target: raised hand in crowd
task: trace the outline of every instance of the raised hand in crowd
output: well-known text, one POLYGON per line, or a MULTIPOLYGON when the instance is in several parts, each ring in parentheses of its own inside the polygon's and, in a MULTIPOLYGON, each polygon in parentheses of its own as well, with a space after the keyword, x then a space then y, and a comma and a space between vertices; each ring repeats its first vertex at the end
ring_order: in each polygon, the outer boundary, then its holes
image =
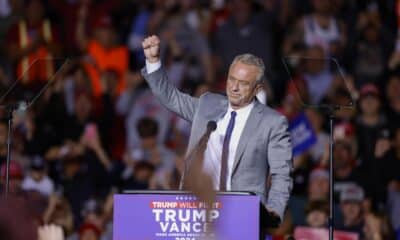
POLYGON ((64 237, 62 229, 60 226, 52 225, 45 225, 38 228, 38 240, 64 240, 64 237))

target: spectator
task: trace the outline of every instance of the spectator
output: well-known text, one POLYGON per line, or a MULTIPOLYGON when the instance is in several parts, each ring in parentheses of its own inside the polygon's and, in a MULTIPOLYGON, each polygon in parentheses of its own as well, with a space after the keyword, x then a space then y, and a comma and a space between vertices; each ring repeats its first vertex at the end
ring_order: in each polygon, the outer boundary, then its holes
POLYGON ((262 58, 264 62, 271 66, 272 66, 274 61, 272 57, 274 46, 273 40, 271 35, 272 29, 265 27, 263 19, 259 18, 252 8, 252 1, 248 0, 234 0, 227 3, 230 14, 231 14, 227 21, 216 31, 215 38, 215 46, 214 44, 215 53, 219 60, 219 64, 216 69, 219 70, 219 74, 228 72, 229 65, 235 56, 239 54, 246 53, 254 54, 262 58))
POLYGON ((329 184, 329 172, 324 169, 314 169, 311 173, 309 178, 308 191, 308 199, 312 201, 316 201, 320 200, 320 201, 329 199, 328 198, 329 184))
POLYGON ((92 37, 88 37, 85 32, 85 24, 88 13, 88 5, 82 5, 80 11, 80 16, 78 17, 77 34, 77 39, 80 49, 87 55, 84 60, 86 63, 86 70, 87 70, 91 80, 93 93, 95 97, 101 96, 107 83, 103 82, 102 76, 105 71, 114 71, 117 76, 117 81, 113 83, 115 86, 115 93, 120 94, 125 88, 125 80, 124 82, 125 75, 128 69, 129 57, 127 48, 118 44, 114 26, 110 15, 106 15, 98 16, 94 28, 95 30, 92 37))
POLYGON ((311 159, 314 164, 317 165, 327 165, 327 163, 329 156, 329 138, 328 134, 324 131, 323 127, 323 123, 324 119, 322 113, 314 109, 311 109, 311 108, 306 110, 306 114, 312 125, 314 131, 316 135, 317 139, 316 143, 314 144, 310 150, 311 159))
POLYGON ((122 185, 122 189, 127 190, 133 190, 131 189, 141 190, 148 189, 150 185, 150 181, 154 174, 155 169, 154 165, 149 162, 145 161, 139 161, 133 166, 131 166, 133 174, 124 179, 123 180, 122 185))
POLYGON ((388 213, 390 213, 392 224, 395 229, 400 229, 400 220, 399 216, 400 210, 400 175, 397 170, 400 166, 400 127, 394 131, 393 139, 390 148, 385 147, 386 151, 382 151, 382 157, 376 159, 376 161, 380 163, 379 173, 380 175, 380 192, 383 196, 383 199, 386 199, 385 196, 388 196, 388 213))
POLYGON ((10 28, 7 39, 9 60, 15 65, 15 76, 25 85, 36 86, 38 81, 43 83, 51 78, 55 72, 55 66, 52 58, 59 56, 61 50, 59 42, 59 32, 54 24, 50 20, 45 17, 45 7, 43 4, 42 0, 31 0, 25 1, 24 10, 25 10, 23 19, 10 28))
POLYGON ((120 2, 119 0, 98 1, 92 0, 66 1, 52 0, 47 1, 54 12, 59 16, 64 28, 63 33, 65 37, 64 46, 65 44, 66 51, 69 56, 76 56, 79 52, 79 46, 76 41, 76 32, 77 24, 83 8, 90 9, 90 12, 85 20, 85 25, 89 26, 87 30, 92 29, 96 19, 102 14, 112 12, 119 6, 120 2))
POLYGON ((358 88, 367 83, 379 84, 385 70, 388 57, 388 49, 391 45, 383 38, 387 36, 383 34, 382 25, 380 22, 375 24, 371 22, 366 25, 361 31, 360 38, 358 40, 354 49, 351 53, 355 56, 354 69, 355 83, 358 88))
POLYGON ((334 202, 339 203, 342 193, 348 188, 356 184, 360 186, 367 186, 367 182, 366 178, 362 174, 363 172, 356 168, 355 161, 353 157, 352 150, 352 146, 347 142, 343 140, 339 140, 341 141, 336 141, 334 150, 333 154, 334 162, 334 175, 335 183, 334 190, 337 197, 334 202))
POLYGON ((366 240, 373 240, 394 239, 393 233, 389 223, 386 217, 378 214, 371 213, 366 215, 365 216, 365 220, 364 218, 365 225, 363 229, 364 235, 366 240))
POLYGON ((53 193, 54 189, 54 184, 47 174, 47 171, 45 161, 42 157, 38 156, 35 156, 30 159, 30 170, 28 174, 24 179, 22 183, 22 189, 25 190, 33 190, 37 191, 46 196, 50 196, 53 193))
POLYGON ((354 186, 347 188, 341 195, 340 201, 340 205, 343 217, 342 221, 338 226, 337 224, 337 229, 349 232, 353 232, 358 233, 360 238, 362 238, 363 230, 363 208, 362 206, 364 198, 364 192, 359 186, 355 185, 354 186))
POLYGON ((359 155, 361 159, 362 163, 361 164, 366 170, 370 169, 374 169, 374 152, 376 141, 381 138, 388 138, 388 132, 386 119, 381 110, 380 94, 378 89, 375 85, 367 84, 362 87, 360 91, 359 105, 360 107, 360 113, 356 119, 356 126, 357 138, 359 146, 359 155))
POLYGON ((99 240, 101 235, 101 230, 95 225, 90 223, 86 223, 82 225, 79 230, 79 240, 99 240))
MULTIPOLYGON (((20 164, 14 161, 10 161, 9 172, 9 193, 15 194, 19 194, 22 190, 22 186, 21 186, 24 175, 23 169, 21 168, 20 164)), ((4 193, 6 189, 6 163, 4 162, 1 166, 0 170, 1 172, 0 182, 1 192, 4 193)))
POLYGON ((156 184, 152 187, 167 189, 169 189, 168 182, 168 177, 173 173, 176 156, 172 151, 168 149, 162 144, 157 143, 158 129, 157 122, 150 118, 141 118, 137 124, 137 130, 141 139, 141 147, 132 150, 129 154, 127 165, 128 166, 124 174, 127 177, 132 169, 130 166, 134 165, 138 161, 147 161, 155 167, 155 178, 153 184, 156 184))
POLYGON ((329 207, 327 202, 325 201, 311 201, 305 206, 306 218, 307 226, 315 228, 319 228, 326 227, 329 214, 329 207))
POLYGON ((299 55, 299 52, 304 48, 318 46, 322 48, 327 56, 338 56, 346 43, 345 27, 342 22, 341 22, 332 15, 333 11, 332 6, 328 0, 311 0, 313 12, 299 20, 296 24, 290 35, 287 37, 283 47, 283 51, 284 55, 299 55))

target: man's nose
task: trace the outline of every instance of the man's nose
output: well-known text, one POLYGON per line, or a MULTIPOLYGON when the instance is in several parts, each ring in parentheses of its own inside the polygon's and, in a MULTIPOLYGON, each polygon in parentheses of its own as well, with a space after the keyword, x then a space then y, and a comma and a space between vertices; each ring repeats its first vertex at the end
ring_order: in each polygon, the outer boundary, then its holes
POLYGON ((238 82, 234 82, 232 86, 232 90, 234 91, 238 91, 239 89, 239 83, 238 82))

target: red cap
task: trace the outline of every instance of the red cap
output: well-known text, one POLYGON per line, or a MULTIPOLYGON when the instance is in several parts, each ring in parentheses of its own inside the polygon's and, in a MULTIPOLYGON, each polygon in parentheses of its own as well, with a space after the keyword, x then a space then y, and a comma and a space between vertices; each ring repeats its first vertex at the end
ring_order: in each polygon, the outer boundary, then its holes
MULTIPOLYGON (((14 161, 10 161, 9 176, 11 178, 22 178, 23 176, 23 171, 21 167, 18 163, 14 161)), ((6 177, 6 163, 3 163, 1 166, 1 177, 4 178, 6 177)))
POLYGON ((94 26, 96 28, 111 28, 113 26, 112 23, 112 19, 110 15, 102 15, 96 19, 94 26))
POLYGON ((97 237, 100 237, 101 233, 101 232, 100 228, 95 225, 96 224, 89 223, 85 223, 81 225, 79 229, 79 235, 81 235, 87 230, 91 230, 95 233, 97 237))
POLYGON ((360 97, 363 97, 368 95, 379 96, 380 94, 379 90, 374 84, 368 83, 370 84, 366 84, 361 87, 360 92, 360 97))

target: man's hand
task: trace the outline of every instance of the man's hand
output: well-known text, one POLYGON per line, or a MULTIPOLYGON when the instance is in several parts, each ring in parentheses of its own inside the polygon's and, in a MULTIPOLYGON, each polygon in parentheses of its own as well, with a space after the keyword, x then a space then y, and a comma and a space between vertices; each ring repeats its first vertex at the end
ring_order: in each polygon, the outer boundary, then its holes
POLYGON ((153 35, 152 36, 145 38, 143 42, 142 41, 142 45, 147 62, 148 61, 151 63, 155 63, 159 61, 160 59, 160 40, 157 36, 153 35))

